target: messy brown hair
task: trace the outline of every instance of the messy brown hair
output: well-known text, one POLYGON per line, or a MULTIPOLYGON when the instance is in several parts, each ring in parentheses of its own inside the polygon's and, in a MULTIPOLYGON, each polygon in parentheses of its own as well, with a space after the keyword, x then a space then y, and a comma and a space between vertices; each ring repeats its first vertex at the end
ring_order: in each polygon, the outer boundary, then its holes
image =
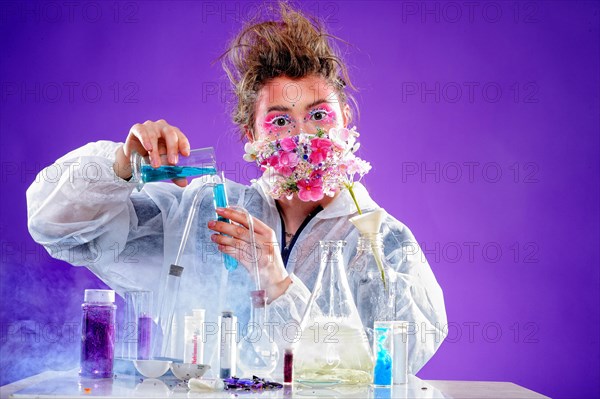
POLYGON ((259 14, 247 22, 241 31, 231 42, 223 55, 219 59, 233 87, 237 100, 232 112, 232 120, 240 129, 243 140, 246 126, 254 137, 255 102, 262 87, 270 80, 283 75, 293 79, 314 75, 321 76, 334 87, 343 108, 347 103, 358 112, 356 101, 347 88, 355 89, 349 78, 347 68, 334 44, 339 38, 327 33, 322 23, 314 18, 305 16, 302 12, 294 9, 284 1, 280 1, 276 7, 266 10, 275 12, 275 18, 259 21, 259 14))

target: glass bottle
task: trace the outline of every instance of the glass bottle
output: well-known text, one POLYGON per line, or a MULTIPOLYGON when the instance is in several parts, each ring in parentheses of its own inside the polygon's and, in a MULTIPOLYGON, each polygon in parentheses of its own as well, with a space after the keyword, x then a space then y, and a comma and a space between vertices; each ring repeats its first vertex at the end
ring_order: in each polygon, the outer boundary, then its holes
POLYGON ((82 305, 82 340, 80 362, 80 376, 94 378, 113 378, 113 373, 114 352, 115 340, 115 317, 116 305, 114 304, 115 296, 115 292, 111 290, 106 290, 86 289, 84 295, 84 302, 82 305))
POLYGON ((243 338, 238 345, 238 366, 243 376, 250 378, 255 375, 261 377, 270 375, 276 368, 279 358, 279 349, 273 338, 266 327, 267 313, 267 309, 266 305, 267 299, 265 290, 256 290, 251 292, 251 316, 243 338))
POLYGON ((346 241, 320 241, 321 256, 319 273, 311 296, 301 323, 301 336, 295 351, 294 373, 297 381, 313 384, 326 383, 359 384, 372 382, 373 359, 366 335, 349 287, 342 253, 346 241))
POLYGON ((397 275, 386 260, 384 254, 383 238, 381 233, 364 233, 359 236, 356 255, 349 265, 349 278, 357 308, 371 345, 373 341, 373 330, 375 321, 389 321, 394 320, 395 314, 397 275))

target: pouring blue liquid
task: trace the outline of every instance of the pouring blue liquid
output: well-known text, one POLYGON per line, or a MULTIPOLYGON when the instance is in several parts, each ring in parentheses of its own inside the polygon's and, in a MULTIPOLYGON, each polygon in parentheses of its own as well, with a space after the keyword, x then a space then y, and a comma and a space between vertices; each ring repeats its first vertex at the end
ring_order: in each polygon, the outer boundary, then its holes
POLYGON ((192 178, 207 175, 216 175, 216 169, 212 167, 200 167, 163 165, 157 168, 154 168, 149 165, 143 165, 141 168, 141 175, 142 179, 145 183, 176 179, 181 178, 192 178))

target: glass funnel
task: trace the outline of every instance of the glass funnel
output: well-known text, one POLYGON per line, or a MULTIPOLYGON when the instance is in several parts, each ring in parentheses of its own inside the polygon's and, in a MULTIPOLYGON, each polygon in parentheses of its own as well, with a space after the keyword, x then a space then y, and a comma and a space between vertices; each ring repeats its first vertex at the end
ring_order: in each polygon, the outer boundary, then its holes
POLYGON ((346 275, 342 252, 346 241, 320 241, 320 269, 314 288, 301 323, 301 336, 295 347, 295 365, 294 372, 296 380, 310 384, 329 383, 355 384, 370 383, 372 379, 373 360, 366 335, 359 315, 353 300, 346 275))

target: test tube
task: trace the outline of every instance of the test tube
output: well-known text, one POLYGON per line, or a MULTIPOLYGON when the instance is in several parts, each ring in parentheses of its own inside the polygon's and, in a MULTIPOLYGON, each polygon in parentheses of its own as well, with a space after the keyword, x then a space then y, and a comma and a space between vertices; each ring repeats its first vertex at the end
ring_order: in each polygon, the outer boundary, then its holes
POLYGON ((204 331, 205 313, 205 309, 194 309, 192 311, 195 321, 195 334, 196 338, 195 351, 195 362, 192 363, 200 364, 204 364, 204 352, 205 336, 204 331))
POLYGON ((393 361, 394 366, 393 373, 393 381, 395 385, 407 383, 408 365, 408 321, 392 321, 393 329, 394 352, 393 361))
POLYGON ((181 276, 183 272, 184 268, 176 265, 170 265, 169 274, 167 277, 162 295, 162 300, 160 310, 158 317, 158 325, 160 328, 162 336, 162 342, 155 341, 155 345, 158 346, 160 352, 159 356, 167 356, 168 350, 171 346, 170 339, 172 335, 174 313, 180 286, 181 276))
POLYGON ((221 316, 219 316, 220 334, 219 348, 220 358, 220 378, 229 378, 236 375, 237 371, 236 367, 237 361, 237 317, 230 311, 223 311, 221 316))
MULTIPOLYGON (((215 209, 220 208, 226 208, 228 205, 228 201, 225 186, 225 180, 223 172, 221 172, 220 176, 214 179, 215 183, 213 187, 213 196, 215 209)), ((227 254, 222 255, 225 266, 228 271, 232 271, 236 269, 238 265, 237 260, 231 256, 227 254)), ((229 223, 229 219, 225 218, 221 216, 217 215, 217 220, 222 222, 229 223)))

